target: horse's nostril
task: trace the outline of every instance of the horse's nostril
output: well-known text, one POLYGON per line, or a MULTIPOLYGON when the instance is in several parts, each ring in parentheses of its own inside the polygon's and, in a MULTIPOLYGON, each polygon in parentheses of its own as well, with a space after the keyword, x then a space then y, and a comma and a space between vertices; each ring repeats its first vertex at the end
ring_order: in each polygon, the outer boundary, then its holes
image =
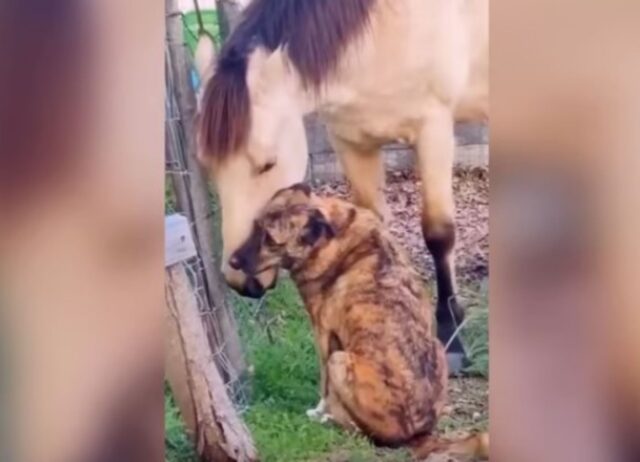
POLYGON ((244 296, 256 299, 261 297, 265 294, 265 290, 260 282, 256 279, 251 277, 252 278, 248 278, 242 291, 244 296))
POLYGON ((241 268, 241 262, 240 258, 236 255, 232 255, 229 260, 229 266, 235 270, 240 270, 241 268))

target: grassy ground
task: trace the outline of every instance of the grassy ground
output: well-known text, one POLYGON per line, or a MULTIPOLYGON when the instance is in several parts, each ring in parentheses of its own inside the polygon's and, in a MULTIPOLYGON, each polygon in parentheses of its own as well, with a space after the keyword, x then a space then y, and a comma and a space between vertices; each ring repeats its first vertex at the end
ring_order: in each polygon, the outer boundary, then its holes
POLYGON ((319 397, 318 390, 319 369, 313 338, 308 319, 294 286, 290 281, 284 281, 269 297, 263 312, 245 311, 241 322, 248 351, 249 360, 254 369, 253 377, 252 404, 245 417, 254 437, 262 458, 266 462, 275 461, 324 460, 323 456, 339 451, 350 454, 352 460, 371 460, 374 451, 364 439, 348 435, 338 429, 310 421, 305 414, 305 410, 316 405, 319 397))
POLYGON ((175 403, 167 386, 165 386, 165 458, 166 462, 196 462, 197 460, 193 446, 186 434, 183 423, 175 403))
MULTIPOLYGON (((318 398, 318 363, 309 322, 296 290, 290 281, 282 281, 276 290, 272 291, 262 306, 238 300, 236 304, 243 338, 252 372, 251 380, 250 405, 244 416, 264 462, 325 461, 329 462, 400 461, 409 460, 407 454, 401 451, 381 451, 371 447, 367 441, 334 428, 312 422, 305 416, 305 410, 316 405, 318 398)), ((460 429, 485 428, 487 423, 486 403, 487 384, 484 378, 453 380, 450 389, 452 406, 450 414, 441 420, 441 428, 445 431, 460 429)), ((464 333, 473 361, 472 371, 481 377, 486 375, 488 370, 486 289, 475 287, 464 291, 470 318, 464 333)), ((190 444, 185 436, 179 416, 168 393, 166 403, 166 432, 167 460, 171 462, 189 462, 194 460, 190 444)))

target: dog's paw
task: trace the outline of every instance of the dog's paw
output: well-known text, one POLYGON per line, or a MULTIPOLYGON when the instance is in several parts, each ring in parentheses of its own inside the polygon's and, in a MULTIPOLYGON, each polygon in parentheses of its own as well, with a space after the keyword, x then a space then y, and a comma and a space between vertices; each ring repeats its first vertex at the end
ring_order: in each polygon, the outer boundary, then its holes
POLYGON ((322 424, 327 424, 325 423, 333 422, 333 416, 325 412, 319 411, 316 409, 310 409, 306 411, 306 415, 313 421, 318 422, 322 424))
POLYGON ((307 410, 306 414, 311 420, 315 420, 320 421, 325 413, 325 408, 326 408, 324 399, 321 399, 317 406, 315 408, 307 410))
POLYGON ((317 408, 312 408, 314 409, 308 409, 306 412, 307 417, 312 420, 320 420, 323 414, 322 412, 318 412, 317 408))
POLYGON ((334 419, 332 415, 328 413, 324 413, 320 418, 320 420, 319 420, 321 424, 325 424, 334 422, 334 419))

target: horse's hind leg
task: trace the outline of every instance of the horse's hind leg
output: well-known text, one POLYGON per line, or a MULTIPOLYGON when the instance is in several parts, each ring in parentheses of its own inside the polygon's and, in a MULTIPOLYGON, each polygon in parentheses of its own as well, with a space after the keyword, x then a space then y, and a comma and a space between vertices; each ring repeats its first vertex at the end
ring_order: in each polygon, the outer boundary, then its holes
MULTIPOLYGON (((456 288, 454 255, 455 233, 455 209, 452 180, 455 145, 453 117, 450 109, 443 105, 434 105, 429 111, 427 119, 421 130, 417 144, 418 165, 422 182, 423 207, 422 214, 422 230, 426 245, 434 260, 437 285, 437 302, 436 315, 438 326, 438 338, 446 345, 465 316, 456 298, 456 288)), ((447 355, 450 373, 457 373, 468 362, 461 342, 457 336, 452 342, 448 350, 447 355)))
POLYGON ((383 220, 388 221, 391 217, 389 209, 384 196, 385 174, 383 158, 378 147, 365 147, 345 141, 334 135, 330 134, 330 139, 345 174, 351 185, 354 203, 371 210, 378 214, 383 220))

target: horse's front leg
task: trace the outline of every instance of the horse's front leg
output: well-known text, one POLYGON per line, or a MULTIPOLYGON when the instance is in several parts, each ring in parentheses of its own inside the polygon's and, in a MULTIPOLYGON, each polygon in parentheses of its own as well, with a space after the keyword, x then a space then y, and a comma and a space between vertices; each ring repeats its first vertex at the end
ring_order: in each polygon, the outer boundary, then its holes
POLYGON ((385 177, 384 160, 378 146, 364 146, 346 141, 335 135, 330 134, 330 139, 345 175, 351 185, 354 203, 373 211, 382 219, 387 222, 391 219, 391 215, 384 195, 385 177))
POLYGON ((447 352, 450 373, 458 373, 468 362, 463 346, 458 336, 452 340, 453 335, 464 317, 464 312, 458 303, 456 296, 455 265, 454 260, 455 228, 455 209, 452 180, 455 148, 454 125, 451 109, 443 105, 436 105, 429 109, 428 115, 418 137, 417 144, 417 151, 419 171, 422 181, 422 196, 423 200, 422 219, 422 230, 426 245, 434 260, 437 286, 437 300, 436 315, 438 326, 438 338, 446 345, 451 342, 447 352))

